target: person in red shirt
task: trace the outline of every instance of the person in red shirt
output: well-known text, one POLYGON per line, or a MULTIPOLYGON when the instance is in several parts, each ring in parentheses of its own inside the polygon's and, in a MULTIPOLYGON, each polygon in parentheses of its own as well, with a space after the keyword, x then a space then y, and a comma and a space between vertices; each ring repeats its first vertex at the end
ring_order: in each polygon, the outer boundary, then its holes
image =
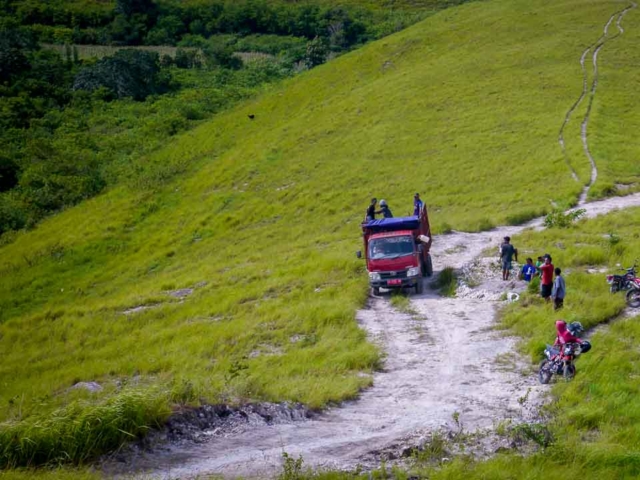
POLYGON ((553 279, 554 267, 552 263, 551 264, 552 259, 549 255, 545 255, 544 260, 544 264, 540 266, 541 276, 541 296, 547 301, 549 301, 551 296, 553 284, 553 279))

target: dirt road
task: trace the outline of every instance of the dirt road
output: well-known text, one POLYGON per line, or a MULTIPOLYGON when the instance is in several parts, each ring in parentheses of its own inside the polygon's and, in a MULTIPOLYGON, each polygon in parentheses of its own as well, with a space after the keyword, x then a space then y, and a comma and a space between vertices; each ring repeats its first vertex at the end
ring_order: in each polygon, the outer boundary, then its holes
MULTIPOLYGON (((380 343, 386 354, 384 371, 375 374, 373 387, 365 391, 358 400, 327 411, 310 421, 252 427, 238 433, 216 437, 203 444, 173 447, 134 458, 126 469, 141 478, 192 478, 198 475, 213 474, 229 477, 271 477, 281 471, 283 451, 295 457, 302 455, 306 466, 340 468, 354 468, 358 465, 377 467, 383 456, 420 443, 420 439, 437 428, 455 428, 454 412, 467 431, 490 427, 507 418, 517 421, 526 420, 530 410, 522 408, 518 401, 530 389, 528 405, 535 405, 542 400, 545 387, 538 385, 535 375, 522 373, 529 366, 518 363, 514 348, 515 340, 492 330, 495 310, 502 292, 514 289, 511 282, 502 282, 497 270, 479 285, 463 291, 455 298, 444 298, 431 291, 411 298, 411 305, 417 314, 405 314, 391 309, 388 296, 372 298, 367 308, 357 313, 357 319, 373 341, 380 343)), ((445 266, 461 268, 477 263, 484 249, 496 247, 504 235, 513 235, 527 227, 540 228, 541 219, 524 226, 499 228, 489 232, 471 233, 456 232, 435 238, 433 250, 435 274, 445 266)), ((631 206, 640 206, 640 194, 583 205, 589 216, 631 206)))

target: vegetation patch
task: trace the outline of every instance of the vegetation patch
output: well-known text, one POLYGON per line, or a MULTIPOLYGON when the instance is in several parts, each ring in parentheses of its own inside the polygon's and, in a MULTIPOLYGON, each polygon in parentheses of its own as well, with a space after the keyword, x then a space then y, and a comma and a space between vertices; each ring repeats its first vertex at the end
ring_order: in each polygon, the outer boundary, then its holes
POLYGON ((453 267, 445 267, 439 274, 436 280, 431 284, 432 288, 439 290, 440 294, 444 296, 451 297, 455 296, 458 283, 457 273, 453 267))

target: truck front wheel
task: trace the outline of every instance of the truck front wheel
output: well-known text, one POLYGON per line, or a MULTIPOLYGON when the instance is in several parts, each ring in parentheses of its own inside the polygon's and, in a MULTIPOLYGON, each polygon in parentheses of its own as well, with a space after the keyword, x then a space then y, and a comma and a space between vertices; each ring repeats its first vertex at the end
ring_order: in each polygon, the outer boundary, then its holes
POLYGON ((419 277, 415 286, 415 290, 416 294, 420 294, 423 293, 423 284, 421 279, 419 277))
POLYGON ((373 295, 376 296, 380 295, 380 291, 379 287, 372 287, 371 290, 373 295))

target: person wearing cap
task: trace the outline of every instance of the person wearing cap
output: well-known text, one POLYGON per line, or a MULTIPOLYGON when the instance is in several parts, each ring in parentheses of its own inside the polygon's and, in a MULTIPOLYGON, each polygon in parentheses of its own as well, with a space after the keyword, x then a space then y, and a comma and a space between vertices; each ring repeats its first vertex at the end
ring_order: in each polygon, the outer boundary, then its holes
POLYGON ((419 216, 421 211, 423 207, 423 202, 421 201, 419 193, 415 193, 414 198, 414 210, 413 215, 415 216, 419 216))
POLYGON ((378 213, 382 213, 383 217, 386 218, 393 218, 393 215, 386 202, 383 198, 380 202, 380 212, 376 212, 378 213))
POLYGON ((517 262, 517 250, 510 242, 510 236, 504 237, 504 242, 500 246, 500 256, 502 267, 502 275, 503 281, 508 281, 511 268, 511 264, 513 257, 517 262))

